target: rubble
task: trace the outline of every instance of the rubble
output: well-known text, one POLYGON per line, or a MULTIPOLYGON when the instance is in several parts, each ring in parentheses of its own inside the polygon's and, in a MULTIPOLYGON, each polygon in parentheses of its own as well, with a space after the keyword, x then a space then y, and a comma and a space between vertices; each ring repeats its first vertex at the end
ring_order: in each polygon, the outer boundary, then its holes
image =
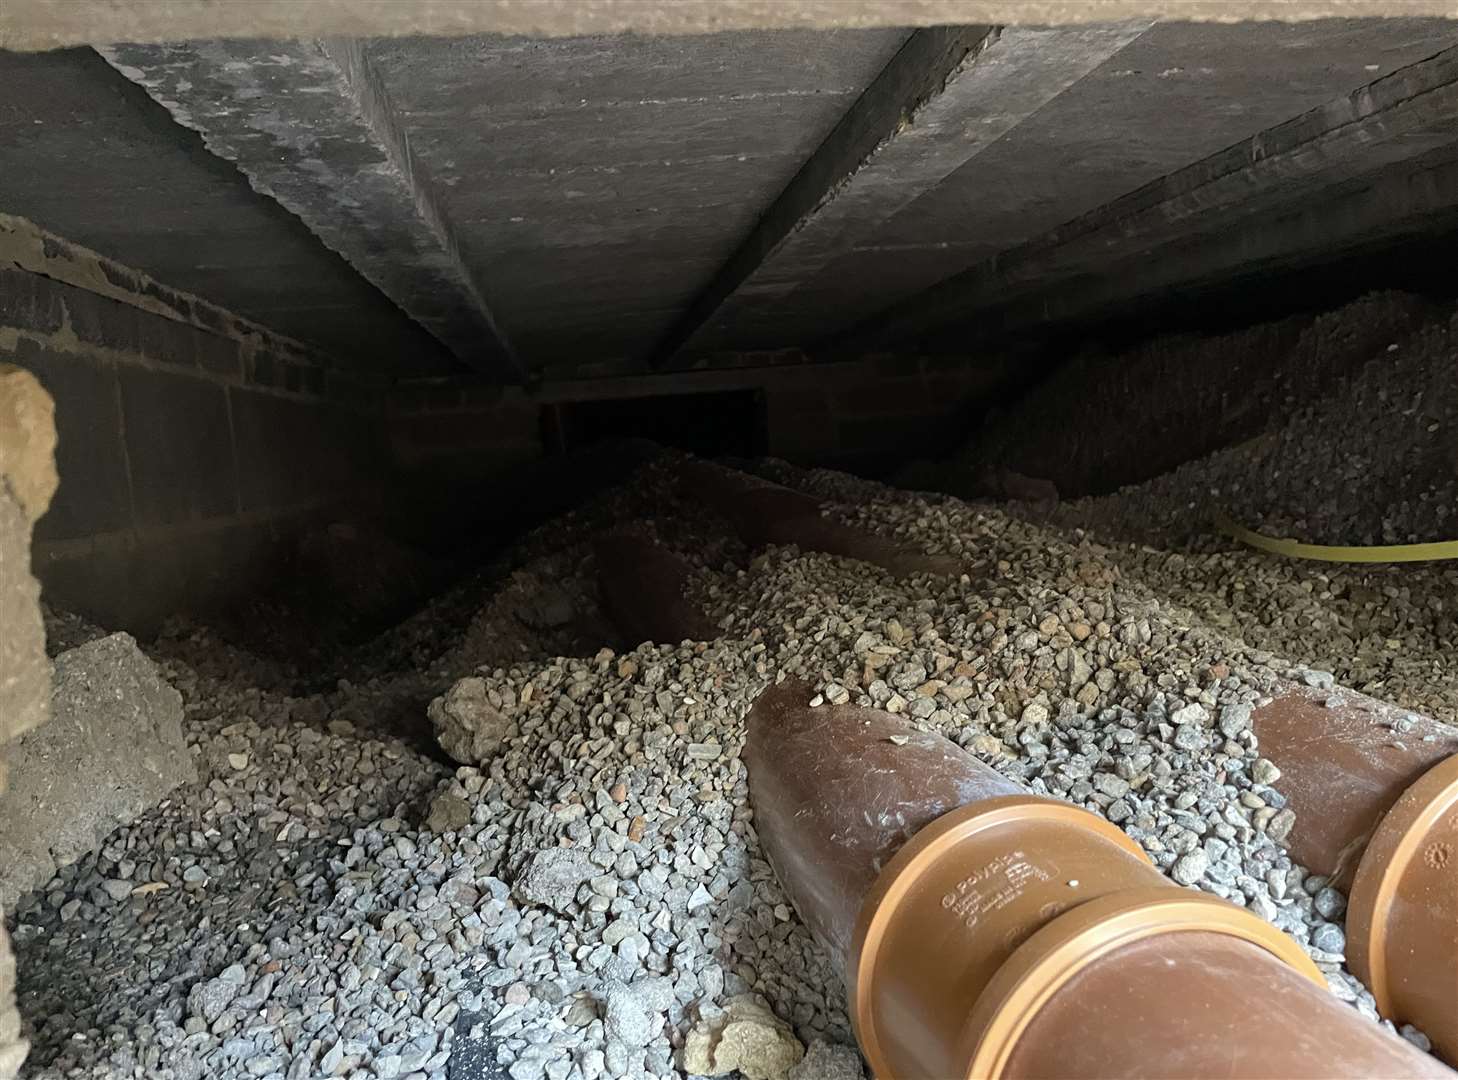
POLYGON ((805 1050, 790 1030, 762 1000, 753 995, 740 995, 731 999, 710 1018, 701 1019, 687 1034, 683 1054, 683 1068, 694 1075, 721 1076, 737 1071, 749 1080, 784 1080, 801 1061, 805 1050))
MULTIPOLYGON (((747 804, 743 718, 762 688, 793 674, 823 701, 879 706, 948 736, 1035 791, 1076 802, 1115 821, 1174 879, 1246 906, 1305 943, 1339 995, 1375 1020, 1373 1000, 1343 969, 1338 909, 1326 881, 1294 864, 1279 846, 1292 818, 1250 728, 1250 712, 1278 677, 1332 681, 1322 639, 1277 651, 1171 598, 1125 551, 994 508, 908 494, 845 476, 759 463, 773 478, 828 502, 842 523, 936 554, 955 554, 963 572, 896 575, 866 563, 781 545, 751 552, 675 482, 681 458, 666 454, 614 491, 523 539, 454 638, 415 618, 366 651, 371 660, 324 693, 298 696, 261 684, 256 661, 210 646, 204 633, 160 662, 187 702, 186 732, 200 779, 21 901, 15 922, 37 1077, 108 1076, 137 1070, 155 1077, 443 1076, 469 1060, 518 1080, 741 1074, 760 1078, 858 1074, 840 974, 800 922, 762 855, 747 804), (688 566, 687 596, 718 636, 664 645, 617 640, 596 602, 594 540, 629 522, 688 566), (411 703, 458 765, 392 722, 411 703), (522 606, 549 582, 569 605, 522 606), (106 881, 132 881, 126 901, 112 900, 106 881)), ((1452 631, 1426 615, 1409 660, 1415 694, 1452 652, 1452 631)), ((1223 554, 1246 582, 1287 581, 1251 552, 1223 554)))
MULTIPOLYGON (((9 907, 19 895, 49 880, 61 866, 94 849, 119 824, 128 823, 156 805, 178 785, 192 781, 197 775, 181 731, 182 701, 128 634, 113 634, 61 654, 54 663, 49 721, 23 736, 7 750, 10 771, 8 791, 0 795, 0 906, 9 907)), ((130 893, 130 885, 112 885, 112 890, 130 893)))

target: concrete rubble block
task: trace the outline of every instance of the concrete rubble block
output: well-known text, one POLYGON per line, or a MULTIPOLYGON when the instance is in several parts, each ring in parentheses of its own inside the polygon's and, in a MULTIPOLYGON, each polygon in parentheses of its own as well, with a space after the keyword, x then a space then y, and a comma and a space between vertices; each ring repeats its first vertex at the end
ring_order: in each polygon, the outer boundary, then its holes
POLYGON ((517 725, 500 711, 490 699, 485 680, 478 677, 469 677, 459 681, 445 694, 433 700, 428 707, 427 714, 441 747, 457 761, 468 764, 487 764, 499 751, 504 741, 516 735, 518 731, 517 725))
MULTIPOLYGON (((45 632, 39 606, 39 586, 30 571, 31 530, 36 519, 46 512, 56 487, 54 404, 33 374, 12 365, 0 363, 0 747, 45 721, 49 684, 45 650, 45 632)), ((0 922, 0 1077, 16 1076, 29 1048, 21 1036, 19 1016, 15 1009, 15 963, 4 927, 0 922)), ((0 814, 0 875, 7 873, 4 850, 7 822, 0 814)), ((5 798, 6 762, 0 757, 0 802, 5 798)), ((0 887, 0 907, 6 902, 0 887)))
POLYGON ((865 1074, 860 1054, 854 1047, 834 1044, 817 1039, 808 1048, 803 1059, 788 1072, 788 1080, 864 1080, 865 1074))
MULTIPOLYGON (((39 608, 39 587, 30 572, 31 526, 48 508, 57 483, 54 455, 56 442, 53 401, 33 375, 20 368, 0 362, 0 626, 5 629, 0 635, 0 746, 43 721, 49 683, 44 650, 44 629, 39 608)), ((3 766, 0 766, 0 787, 3 787, 3 766)))
POLYGON ((598 868, 585 853, 573 848, 548 848, 535 853, 524 868, 513 888, 513 894, 521 903, 545 906, 559 912, 567 912, 576 896, 578 888, 596 874, 598 868))
POLYGON ((804 1058, 804 1049, 789 1027, 774 1014, 763 999, 752 993, 729 998, 722 1010, 715 1009, 713 1016, 703 1016, 687 1034, 682 1053, 682 1067, 692 1075, 725 1076, 736 1070, 749 1080, 786 1080, 790 1070, 804 1058))
POLYGON ((29 521, 33 522, 44 514, 56 489, 58 480, 54 458, 56 439, 53 402, 37 379, 28 371, 12 365, 0 363, 0 475, 29 521))
POLYGON ((10 784, 0 799, 0 906, 10 906, 20 894, 44 884, 56 871, 97 846, 114 827, 136 819, 179 785, 197 780, 196 768, 182 735, 182 700, 128 634, 114 633, 58 655, 51 679, 51 719, 9 747, 10 784))

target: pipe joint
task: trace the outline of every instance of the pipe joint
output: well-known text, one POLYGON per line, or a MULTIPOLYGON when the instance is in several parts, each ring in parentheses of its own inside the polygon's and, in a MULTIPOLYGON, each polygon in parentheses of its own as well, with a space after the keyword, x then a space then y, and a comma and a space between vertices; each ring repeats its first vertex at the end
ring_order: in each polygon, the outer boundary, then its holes
POLYGON ((851 955, 851 1001, 857 1032, 874 1073, 882 1077, 953 1076, 991 1080, 1002 1075, 1023 1033, 1058 990, 1082 970, 1125 945, 1158 936, 1194 930, 1232 937, 1254 944, 1324 988, 1325 980, 1296 943, 1258 917, 1219 899, 1171 887, 1136 843, 1103 819, 1069 803, 1016 794, 982 801, 948 813, 919 832, 885 868, 865 900, 851 955))
POLYGON ((1405 791, 1381 819, 1361 857, 1350 894, 1347 916, 1348 955, 1354 970, 1371 990, 1381 1013, 1399 1023, 1414 1022, 1427 1033, 1439 1054, 1451 1063, 1458 1062, 1458 754, 1432 767, 1405 791))

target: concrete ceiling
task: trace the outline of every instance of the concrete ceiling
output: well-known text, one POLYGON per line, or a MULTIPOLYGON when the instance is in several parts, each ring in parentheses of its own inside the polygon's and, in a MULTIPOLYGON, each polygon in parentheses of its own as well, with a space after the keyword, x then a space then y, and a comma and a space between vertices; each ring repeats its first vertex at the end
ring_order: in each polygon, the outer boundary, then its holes
MULTIPOLYGON (((728 350, 772 347, 776 341, 815 341, 859 319, 858 312, 882 309, 1190 164, 1458 43, 1458 25, 1401 19, 1370 23, 1342 21, 1299 24, 1154 24, 1103 62, 878 226, 856 237, 844 252, 777 305, 750 309, 736 319, 721 310, 719 333, 704 344, 728 350)), ((1073 31, 1048 31, 1062 39, 1073 31)), ((1458 139, 1457 116, 1450 131, 1458 139)))
POLYGON ((1458 22, 1424 18, 1217 25, 1137 19, 1079 26, 755 31, 677 37, 435 38, 198 41, 103 47, 115 85, 74 89, 62 127, 87 128, 87 95, 128 104, 104 114, 173 144, 165 166, 117 152, 97 213, 73 207, 97 158, 21 138, 30 111, 53 120, 38 74, 48 63, 95 70, 72 53, 0 57, 0 86, 13 88, 0 167, 62 166, 71 194, 34 183, 7 210, 258 319, 338 349, 396 350, 394 371, 432 373, 445 361, 503 380, 740 362, 747 351, 956 343, 966 326, 1016 301, 1025 320, 1240 270, 1241 259, 1311 260, 1367 239, 1448 221, 1458 205, 1458 22), (202 193, 202 146, 238 171, 211 169, 214 203, 182 220, 148 188, 202 193), (332 332, 352 302, 372 320, 351 346, 332 332), (232 242, 204 255, 210 227, 232 242), (273 280, 256 272, 263 254, 281 269, 273 280))
POLYGON ((480 269, 487 295, 515 346, 539 366, 557 369, 583 360, 640 356, 712 276, 907 37, 905 30, 750 32, 689 38, 621 38, 408 40, 375 43, 366 52, 407 133, 417 165, 438 185, 442 210, 458 233, 463 258, 480 269))
POLYGON ((0 211, 28 218, 64 237, 147 273, 162 283, 197 294, 286 334, 370 369, 444 373, 456 366, 449 353, 274 201, 254 191, 233 165, 209 153, 196 135, 178 126, 164 109, 118 75, 90 48, 31 54, 0 53, 0 211))
POLYGON ((496 34, 567 36, 627 33, 669 35, 754 29, 916 27, 979 23, 1037 26, 1162 17, 1217 22, 1428 15, 1453 18, 1452 0, 773 0, 432 0, 412 0, 408 3, 373 0, 258 0, 221 4, 216 0, 74 0, 9 0, 0 10, 0 48, 39 49, 103 42, 164 42, 203 37, 297 38, 330 35, 374 36, 496 34))

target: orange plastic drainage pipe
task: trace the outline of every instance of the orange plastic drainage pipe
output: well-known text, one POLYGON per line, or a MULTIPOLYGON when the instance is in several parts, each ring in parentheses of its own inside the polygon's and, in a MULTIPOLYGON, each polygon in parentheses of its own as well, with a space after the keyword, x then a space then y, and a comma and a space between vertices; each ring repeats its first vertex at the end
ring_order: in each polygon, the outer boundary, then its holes
POLYGON ((717 465, 695 462, 682 467, 682 488, 729 521, 741 539, 752 547, 793 544, 806 551, 817 551, 870 563, 898 576, 929 574, 957 576, 967 568, 957 556, 931 555, 823 516, 824 503, 806 494, 742 472, 717 465))
POLYGON ((1349 889, 1346 928, 1348 961, 1374 994, 1380 1013, 1398 1023, 1413 1023, 1425 1032, 1442 1058, 1458 1066, 1458 729, 1343 688, 1320 690, 1287 683, 1251 719, 1261 753, 1281 770, 1279 787, 1296 819, 1286 844, 1294 859, 1349 889))
POLYGON ((620 534, 601 537, 593 543, 599 592, 604 610, 634 645, 646 640, 661 644, 711 640, 720 633, 704 613, 688 601, 685 590, 692 568, 685 560, 646 537, 620 534))
POLYGON ((1407 1077, 1455 1080, 1443 1065, 1355 1014, 1326 991, 1323 978, 1295 942, 1243 908, 1171 884, 1125 834, 1101 818, 1068 804, 1031 795, 940 736, 916 731, 889 713, 849 707, 809 707, 810 687, 792 680, 765 691, 750 712, 745 754, 755 826, 762 847, 802 918, 844 967, 857 1036, 878 1080, 1173 1077, 1407 1077))

